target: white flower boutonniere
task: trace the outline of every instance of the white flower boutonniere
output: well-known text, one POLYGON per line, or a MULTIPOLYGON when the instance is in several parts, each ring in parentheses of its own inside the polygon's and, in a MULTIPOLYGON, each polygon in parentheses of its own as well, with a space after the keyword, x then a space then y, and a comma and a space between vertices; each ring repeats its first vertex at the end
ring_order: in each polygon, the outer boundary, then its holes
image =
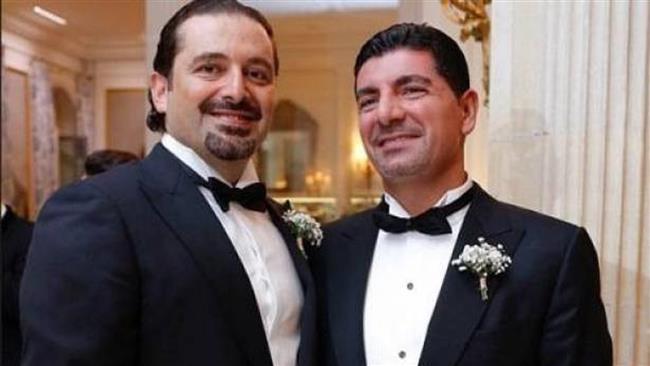
POLYGON ((503 273, 509 266, 512 262, 511 258, 506 254, 501 244, 492 245, 485 241, 484 237, 478 237, 478 245, 465 245, 463 251, 458 258, 452 260, 451 264, 458 267, 460 272, 468 270, 479 277, 480 292, 482 301, 487 301, 488 297, 487 277, 494 276, 503 273))
POLYGON ((304 243, 314 246, 320 246, 321 242, 323 238, 323 234, 319 223, 311 216, 305 213, 297 211, 291 208, 290 208, 282 214, 282 218, 288 225, 292 233, 296 238, 298 246, 302 254, 307 257, 304 247, 304 243))

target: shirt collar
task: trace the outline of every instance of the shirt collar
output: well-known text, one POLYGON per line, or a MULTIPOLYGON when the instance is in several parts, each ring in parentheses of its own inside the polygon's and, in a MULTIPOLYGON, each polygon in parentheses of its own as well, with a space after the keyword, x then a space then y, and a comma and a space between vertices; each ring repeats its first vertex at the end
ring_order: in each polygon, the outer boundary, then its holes
MULTIPOLYGON (((168 133, 164 133, 160 143, 175 156, 195 172, 201 177, 206 180, 210 177, 216 178, 229 185, 231 185, 227 180, 206 162, 193 150, 176 139, 168 133)), ((251 159, 249 159, 243 172, 235 187, 242 188, 253 183, 260 182, 251 159)))
MULTIPOLYGON (((455 188, 448 190, 443 195, 433 207, 443 206, 456 200, 466 192, 473 186, 473 182, 468 175, 465 182, 461 185, 455 188)), ((389 213, 394 216, 407 218, 412 216, 401 205, 396 199, 389 194, 385 192, 384 194, 384 198, 389 207, 389 213)))

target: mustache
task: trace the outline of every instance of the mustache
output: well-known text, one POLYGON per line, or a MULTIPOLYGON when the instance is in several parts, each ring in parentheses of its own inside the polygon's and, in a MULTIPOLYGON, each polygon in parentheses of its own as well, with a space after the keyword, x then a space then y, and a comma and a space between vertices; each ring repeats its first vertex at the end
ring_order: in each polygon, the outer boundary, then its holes
POLYGON ((373 144, 378 144, 385 139, 393 136, 402 135, 416 135, 416 136, 421 134, 421 130, 413 126, 406 126, 403 124, 398 124, 394 125, 384 126, 379 126, 379 128, 374 129, 372 134, 370 137, 370 142, 373 144))
POLYGON ((259 121, 262 117, 261 107, 252 101, 244 97, 240 102, 236 103, 225 99, 207 99, 200 103, 199 110, 202 114, 227 113, 232 113, 251 121, 259 121))

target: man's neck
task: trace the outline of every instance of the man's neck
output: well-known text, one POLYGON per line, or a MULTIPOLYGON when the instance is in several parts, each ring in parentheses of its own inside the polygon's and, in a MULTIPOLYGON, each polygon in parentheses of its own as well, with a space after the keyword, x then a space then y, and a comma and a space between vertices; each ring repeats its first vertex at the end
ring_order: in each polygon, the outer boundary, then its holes
POLYGON ((385 191, 398 201, 401 206, 412 216, 416 216, 424 212, 434 206, 443 196, 447 192, 464 184, 467 179, 467 174, 463 171, 440 179, 426 179, 422 178, 402 179, 398 181, 390 181, 384 180, 384 187, 385 191))
POLYGON ((170 134, 166 133, 162 138, 161 142, 169 151, 204 178, 217 174, 219 178, 234 185, 242 178, 250 159, 245 159, 230 161, 217 158, 206 149, 192 149, 178 140, 170 134))
POLYGON ((248 159, 240 160, 228 161, 219 159, 215 157, 210 153, 206 154, 200 154, 199 152, 199 156, 213 169, 221 175, 221 177, 234 186, 240 179, 248 163, 248 159))

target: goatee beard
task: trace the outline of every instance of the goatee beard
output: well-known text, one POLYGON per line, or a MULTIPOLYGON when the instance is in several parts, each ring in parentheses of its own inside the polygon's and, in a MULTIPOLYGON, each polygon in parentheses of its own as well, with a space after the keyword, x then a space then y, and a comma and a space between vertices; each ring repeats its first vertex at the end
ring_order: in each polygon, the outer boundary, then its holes
POLYGON ((213 132, 209 132, 204 141, 204 145, 209 152, 218 159, 230 161, 246 159, 252 156, 256 149, 256 142, 254 138, 239 137, 235 134, 229 134, 229 137, 221 136, 213 132))

